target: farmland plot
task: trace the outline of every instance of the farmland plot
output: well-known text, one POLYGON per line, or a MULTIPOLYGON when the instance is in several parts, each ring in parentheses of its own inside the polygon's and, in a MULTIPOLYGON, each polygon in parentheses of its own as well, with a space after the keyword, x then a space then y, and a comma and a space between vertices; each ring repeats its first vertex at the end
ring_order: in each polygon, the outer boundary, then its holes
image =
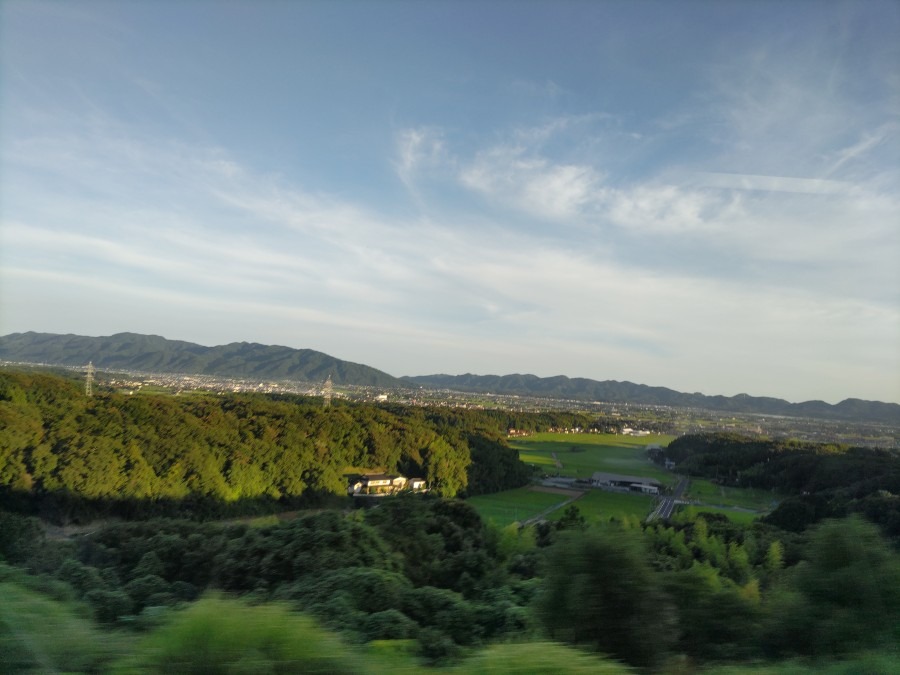
POLYGON ((673 481, 673 474, 647 460, 646 449, 647 445, 665 445, 672 440, 673 436, 655 436, 635 437, 610 434, 553 434, 545 433, 510 441, 510 445, 518 450, 522 461, 539 468, 548 474, 588 480, 595 471, 650 477, 667 484, 673 481))
POLYGON ((574 496, 578 496, 578 492, 563 490, 548 490, 535 486, 519 488, 489 495, 483 495, 466 499, 467 503, 474 507, 485 521, 491 522, 501 527, 508 525, 514 522, 520 522, 536 516, 549 508, 562 505, 574 496))

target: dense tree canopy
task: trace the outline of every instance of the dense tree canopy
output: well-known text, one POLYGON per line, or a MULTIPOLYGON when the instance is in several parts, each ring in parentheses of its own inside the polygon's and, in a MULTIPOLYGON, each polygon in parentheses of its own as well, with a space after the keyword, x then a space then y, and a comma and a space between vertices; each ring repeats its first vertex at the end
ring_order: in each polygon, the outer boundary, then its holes
POLYGON ((232 504, 250 500, 292 500, 324 494, 345 494, 349 473, 371 471, 399 472, 427 479, 430 490, 438 495, 478 494, 516 487, 527 481, 528 469, 506 443, 503 421, 476 411, 435 410, 339 403, 325 410, 319 400, 285 396, 240 395, 132 396, 108 393, 87 398, 73 382, 49 375, 1 372, 0 381, 0 496, 8 506, 22 495, 65 518, 64 502, 74 497, 97 502, 129 502, 147 505, 189 499, 232 504))
POLYGON ((568 532, 550 550, 544 589, 539 602, 539 611, 548 633, 556 639, 589 647, 615 656, 635 665, 647 666, 656 664, 671 644, 675 636, 674 617, 669 599, 662 591, 658 576, 653 573, 643 549, 644 543, 636 531, 568 532))
POLYGON ((713 479, 727 485, 771 489, 788 496, 766 520, 784 529, 798 532, 823 519, 841 517, 850 513, 861 513, 879 524, 889 536, 900 539, 900 451, 894 449, 860 448, 834 444, 752 438, 731 434, 697 434, 683 436, 672 442, 665 451, 666 457, 676 460, 678 472, 713 479))

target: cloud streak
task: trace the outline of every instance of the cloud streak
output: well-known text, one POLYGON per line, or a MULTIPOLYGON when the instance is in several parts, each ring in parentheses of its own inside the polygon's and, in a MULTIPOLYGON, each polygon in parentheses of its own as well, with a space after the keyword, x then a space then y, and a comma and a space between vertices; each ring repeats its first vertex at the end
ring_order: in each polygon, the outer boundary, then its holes
MULTIPOLYGON (((82 281, 95 289, 105 286, 96 277, 119 276, 115 293, 132 293, 150 303, 168 303, 178 294, 178 305, 260 316, 268 323, 284 317, 331 330, 370 333, 401 344, 445 350, 447 361, 464 370, 469 346, 484 354, 499 354, 512 335, 524 342, 515 352, 535 359, 542 346, 566 344, 572 356, 556 359, 571 366, 592 351, 613 360, 631 352, 676 379, 670 359, 705 359, 709 367, 725 367, 740 343, 721 355, 699 353, 691 344, 734 340, 736 331, 755 336, 744 348, 747 361, 762 369, 768 359, 795 370, 789 360, 809 351, 817 332, 830 332, 846 358, 853 358, 854 331, 834 335, 834 325, 852 326, 860 317, 876 329, 871 340, 898 334, 898 314, 883 305, 830 299, 811 290, 789 290, 773 278, 753 289, 720 278, 712 287, 702 273, 637 267, 616 258, 615 251, 547 238, 544 232, 517 231, 511 240, 511 224, 500 215, 492 226, 462 231, 451 222, 420 220, 388 222, 370 209, 306 193, 277 179, 253 174, 219 149, 159 149, 135 140, 101 136, 69 146, 48 140, 29 146, 53 150, 46 156, 30 153, 27 164, 67 175, 100 162, 110 171, 137 165, 140 180, 151 179, 150 193, 179 197, 164 209, 129 204, 134 189, 125 189, 119 204, 107 202, 115 190, 102 188, 97 198, 71 196, 35 222, 3 222, 4 248, 25 259, 52 259, 59 268, 40 272, 17 266, 6 272, 11 281, 73 282, 84 268, 95 270, 82 281), (769 341, 780 345, 779 357, 762 357, 750 346, 769 341), (60 210, 88 215, 69 220, 66 230, 55 217, 60 210), (210 223, 206 213, 219 213, 219 223, 210 223)), ((751 183, 751 190, 777 195, 800 192, 808 198, 852 199, 853 189, 832 189, 832 182, 775 183, 758 177, 729 177, 713 189, 649 183, 622 188, 604 187, 598 170, 529 156, 524 149, 488 149, 459 175, 463 184, 510 209, 561 222, 571 218, 579 227, 596 219, 639 237, 680 237, 689 232, 707 239, 706 248, 739 245, 746 255, 800 261, 805 251, 789 249, 782 234, 767 252, 758 220, 771 206, 734 198, 751 183)), ((831 243, 831 256, 841 255, 847 242, 846 229, 834 228, 845 236, 831 243)), ((637 380, 636 373, 603 368, 608 377, 637 380)), ((808 232, 796 237, 801 249, 809 239, 808 232)), ((418 372, 394 364, 393 372, 418 372)), ((886 215, 894 205, 889 199, 883 206, 886 215)), ((816 362, 826 369, 824 351, 816 362)), ((642 379, 654 382, 651 370, 642 379)), ((782 226, 775 218, 772 233, 782 226)))

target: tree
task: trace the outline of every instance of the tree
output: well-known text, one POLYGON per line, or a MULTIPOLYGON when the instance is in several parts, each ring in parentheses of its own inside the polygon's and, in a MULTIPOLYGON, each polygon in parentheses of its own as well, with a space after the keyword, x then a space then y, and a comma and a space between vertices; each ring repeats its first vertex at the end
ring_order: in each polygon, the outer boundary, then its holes
POLYGON ((668 599, 661 589, 659 579, 649 566, 640 533, 610 528, 602 531, 561 532, 559 541, 550 548, 544 590, 538 601, 538 611, 546 629, 553 638, 613 655, 635 666, 652 666, 660 660, 675 637, 672 610, 668 599))
POLYGON ((426 478, 431 490, 440 496, 453 497, 466 487, 468 478, 466 470, 471 460, 469 454, 468 448, 455 448, 442 438, 436 437, 427 447, 423 453, 426 467, 426 478))
POLYGON ((780 573, 784 566, 784 548, 779 540, 773 540, 770 544, 767 550, 764 562, 764 569, 769 578, 774 579, 780 573))
POLYGON ((44 540, 45 536, 43 527, 38 519, 0 511, 0 560, 5 560, 13 564, 23 564, 36 554, 44 540))
POLYGON ((754 583, 750 583, 743 589, 726 577, 721 576, 709 563, 695 562, 690 568, 665 574, 665 588, 677 604, 679 632, 678 649, 695 658, 720 660, 753 657, 758 641, 758 614, 754 583))
POLYGON ((795 652, 814 654, 844 654, 895 642, 900 638, 900 558, 880 535, 876 527, 856 516, 845 519, 826 521, 812 531, 805 560, 794 568, 783 572, 784 579, 769 595, 775 599, 769 607, 771 618, 767 642, 770 650, 776 653, 795 652))
POLYGON ((102 623, 114 623, 121 617, 130 613, 134 607, 131 597, 124 592, 119 590, 95 589, 87 592, 83 598, 92 606, 96 620, 102 623))

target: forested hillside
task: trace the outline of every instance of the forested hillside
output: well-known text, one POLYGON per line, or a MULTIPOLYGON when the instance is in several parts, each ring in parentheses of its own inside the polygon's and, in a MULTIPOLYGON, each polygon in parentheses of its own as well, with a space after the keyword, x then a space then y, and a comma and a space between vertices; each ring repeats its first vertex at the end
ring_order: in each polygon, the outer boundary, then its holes
POLYGON ((893 449, 857 448, 843 445, 749 438, 731 434, 701 434, 682 436, 671 443, 664 454, 677 463, 677 470, 690 475, 711 478, 725 485, 773 489, 789 495, 766 520, 791 531, 800 531, 825 518, 842 517, 852 513, 858 513, 879 524, 888 536, 900 539, 900 451, 893 449))
POLYGON ((166 504, 186 501, 205 508, 262 499, 293 504, 309 503, 321 495, 345 495, 349 472, 370 470, 394 472, 425 478, 431 491, 438 495, 477 494, 522 485, 527 479, 527 468, 506 444, 504 420, 474 412, 374 406, 338 403, 324 410, 319 399, 249 395, 130 396, 107 392, 87 398, 77 383, 50 375, 1 372, 0 379, 0 496, 7 504, 39 509, 62 520, 77 515, 70 510, 77 501, 93 500, 95 506, 120 501, 118 509, 165 511, 166 504))
POLYGON ((123 333, 102 337, 95 337, 27 332, 0 336, 0 360, 82 367, 90 361, 98 368, 140 371, 213 375, 244 378, 285 379, 320 382, 331 376, 334 383, 391 387, 400 384, 394 377, 368 366, 341 360, 318 351, 242 342, 212 347, 150 335, 123 333))

